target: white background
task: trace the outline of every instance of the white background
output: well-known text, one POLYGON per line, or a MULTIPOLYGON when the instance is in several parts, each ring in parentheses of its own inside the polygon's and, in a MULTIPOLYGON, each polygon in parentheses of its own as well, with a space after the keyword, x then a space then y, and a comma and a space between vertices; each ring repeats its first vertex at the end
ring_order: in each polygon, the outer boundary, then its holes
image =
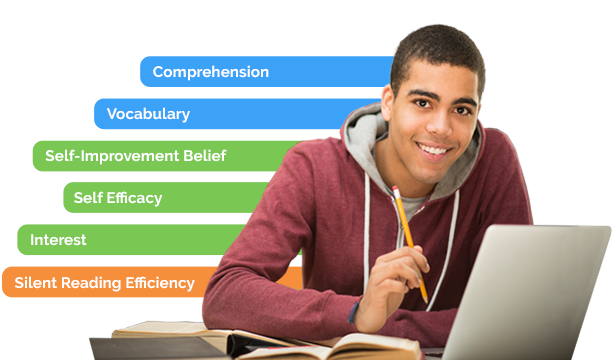
MULTIPOLYGON (((253 1, 230 1, 228 6, 191 1, 159 1, 131 2, 125 1, 80 1, 23 1, 3 2, 0 6, 0 148, 1 173, 0 265, 88 264, 87 258, 15 258, 15 222, 87 222, 87 215, 61 215, 61 180, 87 180, 87 174, 30 174, 30 139, 57 138, 88 138, 89 23, 104 22, 380 22, 406 23, 443 22, 460 23, 491 22, 609 22, 601 5, 584 1, 561 10, 557 5, 537 5, 534 1, 492 2, 449 1, 393 2, 388 1, 350 2, 335 4, 331 1, 279 2, 253 1)), ((44 358, 84 359, 88 357, 88 300, 0 300, 0 357, 21 359, 44 358)))

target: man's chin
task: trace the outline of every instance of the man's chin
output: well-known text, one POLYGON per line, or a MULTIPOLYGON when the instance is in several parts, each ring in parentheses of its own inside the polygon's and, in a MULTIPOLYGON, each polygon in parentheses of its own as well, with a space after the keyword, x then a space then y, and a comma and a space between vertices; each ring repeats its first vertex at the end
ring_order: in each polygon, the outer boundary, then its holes
POLYGON ((436 172, 437 173, 425 174, 420 174, 422 175, 416 178, 420 183, 430 185, 434 185, 441 181, 444 177, 446 174, 446 172, 442 173, 436 172))

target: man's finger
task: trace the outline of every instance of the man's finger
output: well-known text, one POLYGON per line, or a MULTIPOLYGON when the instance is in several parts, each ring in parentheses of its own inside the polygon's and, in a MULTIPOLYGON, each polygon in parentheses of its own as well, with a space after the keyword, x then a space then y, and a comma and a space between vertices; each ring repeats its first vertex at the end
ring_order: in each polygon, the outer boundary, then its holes
POLYGON ((408 286, 404 283, 398 280, 390 279, 386 279, 379 285, 379 290, 383 290, 386 294, 393 293, 405 293, 409 291, 409 286, 408 286))
POLYGON ((393 261, 400 258, 407 257, 412 257, 416 262, 420 270, 421 271, 426 273, 430 271, 430 268, 426 258, 422 253, 422 249, 419 245, 417 250, 409 247, 403 247, 381 256, 377 258, 376 264, 385 263, 393 261))
POLYGON ((430 268, 427 259, 424 255, 422 255, 423 251, 422 247, 418 245, 417 245, 412 249, 422 256, 412 256, 417 263, 421 271, 426 273, 430 271, 430 268))
POLYGON ((407 283, 410 288, 419 287, 421 275, 419 270, 414 261, 409 257, 405 257, 390 262, 378 267, 377 271, 372 273, 370 279, 376 287, 380 286, 385 280, 390 279, 394 280, 398 278, 402 278, 406 279, 407 283))
POLYGON ((417 254, 421 256, 423 255, 411 248, 405 246, 383 255, 377 258, 377 261, 388 262, 404 256, 412 256, 412 254, 417 254))
POLYGON ((427 273, 430 271, 430 267, 428 263, 427 258, 423 255, 422 254, 422 248, 419 246, 417 250, 416 246, 412 254, 415 252, 420 255, 415 256, 411 256, 414 260, 416 263, 418 267, 421 272, 427 273))

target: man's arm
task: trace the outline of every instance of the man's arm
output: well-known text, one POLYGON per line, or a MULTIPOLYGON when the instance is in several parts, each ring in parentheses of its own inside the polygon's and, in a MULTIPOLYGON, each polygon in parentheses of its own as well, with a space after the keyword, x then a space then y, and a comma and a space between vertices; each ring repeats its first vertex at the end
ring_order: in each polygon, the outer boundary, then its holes
POLYGON ((301 152, 299 144, 288 152, 281 166, 267 187, 261 200, 242 232, 225 254, 217 270, 209 282, 203 305, 203 316, 206 326, 210 328, 241 329, 270 336, 296 338, 307 340, 326 340, 356 331, 354 325, 348 323, 347 318, 351 307, 359 298, 355 296, 339 295, 330 290, 320 292, 312 289, 295 290, 276 283, 285 273, 291 261, 305 244, 313 241, 313 231, 315 215, 313 176, 310 160, 301 152))

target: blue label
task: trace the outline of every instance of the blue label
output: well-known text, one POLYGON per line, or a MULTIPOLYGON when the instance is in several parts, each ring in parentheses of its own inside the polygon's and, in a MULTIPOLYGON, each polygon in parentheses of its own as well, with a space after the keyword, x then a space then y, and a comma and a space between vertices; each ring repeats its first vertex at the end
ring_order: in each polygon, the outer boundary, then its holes
POLYGON ((94 114, 95 124, 102 129, 339 129, 348 115, 356 109, 380 101, 380 99, 101 99, 95 103, 94 114))
POLYGON ((140 76, 143 84, 150 87, 383 87, 389 83, 389 76, 393 57, 388 56, 382 57, 363 56, 347 57, 306 57, 265 56, 259 57, 169 57, 151 56, 143 59, 140 68, 140 76))

